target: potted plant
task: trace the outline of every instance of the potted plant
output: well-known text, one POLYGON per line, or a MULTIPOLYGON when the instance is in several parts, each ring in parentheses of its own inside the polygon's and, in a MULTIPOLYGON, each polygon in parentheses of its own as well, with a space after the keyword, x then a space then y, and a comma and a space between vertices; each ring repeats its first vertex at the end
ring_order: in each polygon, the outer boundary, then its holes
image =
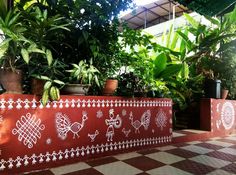
POLYGON ((115 92, 118 86, 118 80, 116 78, 112 78, 110 77, 106 79, 104 85, 103 90, 102 94, 103 92, 103 95, 108 96, 113 95, 115 92))
POLYGON ((58 47, 58 45, 63 45, 62 41, 64 38, 66 33, 62 33, 69 31, 67 22, 65 22, 64 18, 57 14, 50 14, 47 9, 42 9, 40 3, 35 3, 31 6, 27 7, 23 14, 24 20, 27 25, 27 30, 25 33, 30 39, 35 41, 35 42, 42 52, 33 53, 32 58, 28 62, 28 71, 27 69, 29 75, 28 79, 30 80, 31 94, 42 95, 43 91, 43 87, 46 80, 36 79, 41 75, 48 77, 53 80, 62 78, 65 75, 58 75, 65 71, 64 70, 65 66, 61 51, 58 47))
POLYGON ((41 76, 36 76, 36 78, 44 81, 45 83, 43 89, 43 93, 41 101, 44 107, 49 101, 49 100, 56 101, 60 99, 60 90, 65 84, 64 82, 56 79, 48 78, 50 77, 39 75, 41 76))
POLYGON ((59 85, 58 88, 61 89, 64 84, 60 82, 58 84, 57 81, 53 83, 54 80, 61 80, 64 78, 65 74, 65 69, 67 66, 67 65, 58 59, 52 59, 52 61, 49 65, 48 62, 45 60, 47 59, 39 59, 43 62, 39 63, 38 61, 33 60, 29 63, 28 68, 28 79, 29 77, 31 82, 29 91, 30 90, 32 94, 37 95, 43 95, 43 94, 45 90, 44 86, 47 81, 51 81, 53 86, 53 84, 57 84, 59 85))
POLYGON ((91 85, 94 83, 98 86, 100 86, 100 82, 99 81, 98 76, 100 72, 99 71, 96 67, 93 66, 92 61, 91 59, 89 63, 88 62, 87 64, 85 60, 81 60, 78 64, 72 64, 72 69, 66 71, 69 73, 70 73, 68 80, 66 84, 62 90, 64 94, 82 95, 86 95, 91 85))
POLYGON ((24 69, 28 63, 33 53, 37 53, 44 54, 44 52, 38 48, 37 44, 25 36, 25 32, 27 31, 27 27, 22 18, 22 12, 16 9, 13 9, 8 11, 6 15, 0 16, 0 29, 3 31, 0 35, 1 40, 0 47, 0 62, 1 66, 0 73, 0 79, 1 83, 8 93, 22 93, 22 74, 23 74, 21 69, 24 69))
POLYGON ((0 58, 1 64, 0 75, 0 79, 1 83, 6 90, 7 92, 16 93, 22 93, 22 88, 21 84, 22 78, 22 72, 19 68, 22 63, 20 57, 19 59, 22 46, 24 43, 25 39, 23 36, 23 31, 25 30, 24 26, 20 23, 20 20, 21 14, 19 13, 15 10, 11 10, 6 14, 2 14, 2 16, 0 16, 0 28, 2 33, 0 33, 0 39, 2 40, 0 44, 0 58))

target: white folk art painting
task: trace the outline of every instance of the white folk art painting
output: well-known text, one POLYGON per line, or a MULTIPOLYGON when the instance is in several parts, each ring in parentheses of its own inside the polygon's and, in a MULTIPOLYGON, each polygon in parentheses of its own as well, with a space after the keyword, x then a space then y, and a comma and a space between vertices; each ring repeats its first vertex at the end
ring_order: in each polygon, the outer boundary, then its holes
POLYGON ((162 110, 160 110, 157 114, 155 120, 157 127, 159 127, 162 131, 165 126, 166 128, 167 123, 167 117, 164 111, 162 110))
POLYGON ((80 122, 74 122, 72 123, 69 118, 66 114, 58 113, 56 113, 55 124, 56 122, 56 128, 58 135, 59 138, 63 140, 65 140, 67 137, 68 132, 72 132, 73 134, 73 138, 74 140, 76 135, 78 139, 79 137, 79 133, 84 126, 85 125, 85 121, 88 119, 87 112, 83 111, 82 114, 82 121, 80 122))
POLYGON ((118 113, 115 118, 114 109, 110 109, 109 112, 109 119, 106 119, 105 122, 108 127, 107 130, 106 134, 107 140, 108 141, 113 141, 113 137, 115 133, 114 132, 114 128, 118 129, 119 128, 120 128, 122 124, 122 120, 119 115, 118 113))
POLYGON ((124 108, 122 111, 122 116, 126 116, 127 112, 124 108))
POLYGON ((233 103, 228 102, 225 102, 222 107, 221 114, 221 121, 225 129, 227 129, 227 130, 232 128, 234 124, 235 120, 235 113, 234 108, 232 104, 233 103))
POLYGON ((92 134, 88 133, 88 136, 91 140, 91 142, 94 142, 95 139, 99 133, 98 129, 97 131, 96 129, 95 133, 92 134))
POLYGON ((172 105, 171 101, 150 100, 144 100, 139 101, 131 100, 92 100, 90 99, 86 100, 64 99, 66 100, 61 99, 58 101, 54 101, 50 102, 45 106, 43 106, 41 102, 35 99, 30 100, 28 99, 20 99, 22 98, 14 99, 11 98, 7 99, 0 99, 0 110, 3 109, 14 109, 12 108, 20 109, 24 108, 26 109, 30 109, 30 108, 34 109, 39 106, 39 109, 48 108, 73 108, 78 107, 76 108, 87 107, 100 107, 121 107, 150 107, 148 106, 157 107, 166 107, 164 106, 168 107, 172 105))
POLYGON ((102 118, 103 117, 103 113, 102 110, 98 110, 100 111, 97 111, 96 116, 98 118, 102 118))
POLYGON ((0 171, 1 171, 7 168, 7 169, 18 168, 24 166, 24 167, 32 165, 40 164, 45 163, 52 161, 59 161, 64 159, 65 160, 78 158, 79 156, 83 156, 91 154, 97 154, 102 153, 106 151, 111 151, 119 149, 126 149, 130 147, 141 147, 145 145, 152 145, 156 144, 161 143, 171 142, 172 138, 172 136, 166 136, 162 137, 157 137, 145 138, 133 140, 129 140, 117 142, 111 142, 102 144, 92 145, 92 146, 68 148, 63 150, 55 150, 51 152, 47 152, 36 154, 34 153, 30 155, 22 155, 18 156, 15 159, 11 157, 7 160, 1 159, 0 162, 0 171))
POLYGON ((130 132, 132 131, 130 129, 126 130, 124 127, 122 130, 123 134, 124 132, 125 137, 128 137, 130 132))
POLYGON ((142 125, 143 126, 145 130, 149 130, 148 129, 150 122, 151 114, 150 110, 148 110, 144 112, 141 117, 140 120, 134 120, 133 118, 133 114, 134 113, 130 112, 129 119, 131 120, 131 124, 135 130, 135 133, 140 133, 139 129, 142 125))
POLYGON ((46 141, 46 144, 49 145, 52 143, 52 139, 50 138, 49 137, 46 141))
POLYGON ((12 132, 13 135, 18 135, 18 139, 20 142, 24 142, 22 143, 29 148, 33 148, 33 147, 37 142, 37 140, 41 138, 41 131, 45 129, 45 125, 41 124, 41 120, 36 118, 36 116, 29 113, 28 112, 25 116, 21 116, 20 121, 19 119, 16 123, 16 128, 13 129, 12 132))

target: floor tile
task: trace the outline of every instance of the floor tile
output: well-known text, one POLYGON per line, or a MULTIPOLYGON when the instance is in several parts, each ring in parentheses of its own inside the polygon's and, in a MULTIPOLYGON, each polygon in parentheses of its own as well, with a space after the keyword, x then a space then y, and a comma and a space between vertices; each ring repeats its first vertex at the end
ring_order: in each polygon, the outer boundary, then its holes
POLYGON ((191 142, 187 142, 187 144, 191 144, 192 145, 202 143, 201 141, 193 141, 191 142))
POLYGON ((167 165, 162 167, 154 169, 153 169, 149 171, 146 172, 149 173, 151 175, 191 175, 191 173, 187 172, 184 171, 174 167, 167 165))
POLYGON ((188 172, 198 175, 201 175, 206 174, 213 171, 214 170, 216 169, 214 168, 206 165, 200 164, 200 163, 189 160, 183 160, 185 161, 177 162, 177 163, 170 165, 180 169, 185 171, 188 172))
POLYGON ((88 168, 90 169, 86 169, 77 171, 71 173, 63 174, 66 175, 103 175, 103 174, 93 168, 88 168))
POLYGON ((44 171, 33 172, 24 174, 27 175, 54 175, 54 173, 53 173, 49 170, 42 170, 44 171))
POLYGON ((151 175, 149 173, 143 172, 142 173, 134 174, 137 175, 151 175))
POLYGON ((139 157, 133 158, 126 160, 122 161, 137 168, 143 171, 145 171, 156 168, 166 165, 160 162, 144 156, 139 157))
POLYGON ((200 146, 206 148, 216 150, 223 148, 223 146, 215 145, 216 144, 204 143, 198 143, 200 144, 196 144, 196 146, 200 146))
POLYGON ((206 174, 207 175, 233 175, 231 174, 233 173, 229 172, 219 169, 216 170, 206 174))
POLYGON ((137 153, 144 155, 153 153, 158 152, 160 151, 158 150, 154 148, 155 149, 150 149, 138 151, 137 153))
POLYGON ((216 151, 212 151, 214 152, 211 152, 207 154, 206 155, 217 158, 228 161, 235 162, 236 160, 236 156, 222 152, 216 151))
POLYGON ((220 168, 228 165, 232 163, 228 161, 227 161, 212 157, 205 155, 201 155, 191 158, 190 159, 190 160, 206 165, 216 168, 220 168))
POLYGON ((186 158, 190 158, 198 155, 199 154, 190 151, 178 148, 176 149, 174 149, 166 151, 167 152, 181 157, 186 158))
POLYGON ((182 149, 194 152, 200 154, 204 154, 214 151, 212 149, 204 148, 199 146, 193 145, 188 145, 190 146, 181 147, 181 149, 182 149))
POLYGON ((171 145, 167 145, 169 146, 159 147, 155 148, 161 151, 165 151, 173 149, 177 148, 176 147, 171 145))
POLYGON ((183 143, 177 143, 172 146, 178 147, 182 147, 190 145, 186 143, 181 142, 183 143))
POLYGON ((223 138, 221 137, 214 137, 212 138, 208 139, 210 140, 218 140, 223 138))
POLYGON ((178 132, 173 132, 173 137, 178 137, 185 136, 187 134, 176 133, 178 132))
POLYGON ((222 168, 220 169, 222 169, 229 172, 236 174, 236 164, 234 163, 230 164, 229 165, 222 168))
POLYGON ((56 175, 60 175, 73 172, 76 171, 84 169, 87 169, 91 167, 86 163, 82 162, 78 162, 80 163, 77 163, 69 165, 62 166, 55 168, 49 169, 56 175))
POLYGON ((184 160, 184 158, 168 153, 164 152, 157 152, 159 153, 155 153, 146 155, 145 156, 155 160, 166 164, 170 164, 184 160))
POLYGON ((98 159, 87 161, 86 163, 92 167, 97 166, 104 164, 111 163, 119 160, 114 157, 105 157, 103 158, 98 159))
POLYGON ((236 137, 234 136, 228 136, 230 137, 225 137, 225 139, 236 141, 236 137))
POLYGON ((228 154, 235 155, 236 157, 236 149, 232 148, 223 148, 218 150, 219 152, 223 152, 228 154))
POLYGON ((206 141, 206 143, 209 143, 215 145, 226 147, 232 146, 233 144, 232 143, 222 142, 224 141, 220 141, 216 140, 218 141, 214 140, 216 141, 212 140, 214 141, 206 141))
POLYGON ((185 131, 198 134, 202 133, 206 133, 210 131, 197 130, 191 129, 185 129, 187 130, 183 130, 185 131))
POLYGON ((217 140, 223 142, 227 143, 236 144, 236 140, 226 139, 227 138, 224 138, 217 140))
POLYGON ((136 157, 143 155, 136 152, 132 152, 130 153, 121 154, 113 156, 115 158, 119 160, 124 160, 136 157))
POLYGON ((132 166, 120 161, 111 163, 103 165, 102 165, 95 167, 94 168, 98 171, 102 173, 104 174, 102 175, 132 175, 137 174, 142 172, 142 171, 132 166))

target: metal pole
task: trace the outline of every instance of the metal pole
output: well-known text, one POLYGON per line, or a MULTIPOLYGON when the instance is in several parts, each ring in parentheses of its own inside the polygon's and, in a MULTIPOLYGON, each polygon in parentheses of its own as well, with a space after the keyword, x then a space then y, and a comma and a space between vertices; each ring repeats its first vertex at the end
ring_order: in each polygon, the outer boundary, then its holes
POLYGON ((169 0, 169 21, 171 18, 171 9, 172 11, 171 6, 171 1, 169 0))
POLYGON ((145 10, 145 15, 144 28, 148 27, 147 26, 147 10, 145 10))

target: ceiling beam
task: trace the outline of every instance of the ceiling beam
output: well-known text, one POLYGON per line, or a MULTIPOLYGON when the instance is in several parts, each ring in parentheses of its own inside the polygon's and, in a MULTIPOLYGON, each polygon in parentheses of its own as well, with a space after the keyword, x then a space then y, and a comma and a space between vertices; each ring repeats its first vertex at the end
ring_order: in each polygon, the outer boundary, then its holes
POLYGON ((141 7, 150 13, 154 15, 159 17, 160 15, 149 9, 145 7, 141 7))

